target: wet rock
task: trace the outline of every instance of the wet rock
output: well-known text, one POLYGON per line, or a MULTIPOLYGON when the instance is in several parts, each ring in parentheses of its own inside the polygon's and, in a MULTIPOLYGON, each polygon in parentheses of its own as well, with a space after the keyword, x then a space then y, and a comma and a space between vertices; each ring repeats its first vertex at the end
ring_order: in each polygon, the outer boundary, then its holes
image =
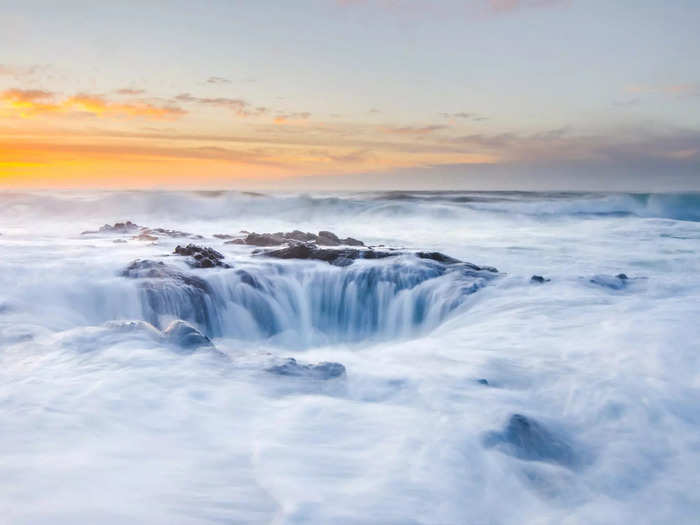
POLYGON ((316 240, 316 236, 312 233, 308 232, 303 232, 299 230, 295 230, 284 234, 278 234, 290 240, 294 240, 302 242, 312 242, 316 240))
POLYGON ((481 378, 476 380, 477 383, 483 385, 488 386, 489 384, 488 380, 483 378, 481 378))
POLYGON ((228 234, 214 234, 213 237, 219 239, 223 240, 234 239, 235 237, 235 236, 228 234))
POLYGON ((224 256, 220 252, 208 247, 204 247, 192 244, 183 247, 179 245, 174 249, 174 254, 188 257, 188 264, 194 268, 208 268, 219 267, 230 268, 230 266, 223 262, 224 256))
POLYGON ((337 266, 347 266, 357 259, 378 259, 398 255, 398 253, 381 252, 373 250, 361 250, 348 248, 332 249, 318 248, 317 246, 308 244, 300 244, 277 250, 262 252, 259 255, 281 259, 290 259, 315 260, 324 261, 337 266))
MULTIPOLYGON (((300 244, 277 250, 269 251, 261 251, 258 255, 282 259, 319 260, 337 266, 348 266, 358 259, 381 259, 411 254, 411 252, 391 251, 384 251, 369 249, 341 248, 320 248, 312 244, 300 244)), ((498 273, 494 267, 481 267, 467 262, 463 262, 438 252, 419 252, 412 254, 422 259, 433 260, 444 265, 449 265, 461 270, 466 274, 485 271, 493 273, 498 273)))
POLYGON ((122 276, 139 281, 144 318, 159 329, 163 329, 163 323, 176 319, 186 320, 206 329, 206 334, 215 334, 220 332, 220 321, 215 312, 219 305, 217 297, 210 285, 202 278, 182 272, 160 261, 146 260, 135 260, 121 272, 122 276))
POLYGON ((426 259, 433 260, 439 262, 443 264, 454 264, 463 262, 459 260, 446 255, 439 252, 417 252, 416 256, 422 259, 426 259))
POLYGON ((159 228, 142 228, 142 234, 161 237, 180 238, 203 239, 203 236, 181 231, 169 229, 159 228))
POLYGON ((267 372, 279 375, 286 376, 303 377, 315 379, 325 380, 345 376, 346 372, 344 365, 334 362, 323 362, 316 364, 300 364, 293 358, 288 358, 284 363, 267 368, 267 372))
POLYGON ((572 447, 563 437, 557 435, 535 420, 520 414, 512 414, 502 432, 491 432, 485 436, 484 445, 489 448, 495 448, 507 454, 526 461, 540 461, 558 464, 569 467, 576 465, 576 456, 572 447))
POLYGON ((88 234, 105 233, 114 233, 121 234, 134 233, 140 230, 142 228, 136 224, 128 220, 124 222, 118 222, 113 225, 106 224, 101 227, 95 231, 85 231, 80 234, 84 235, 88 234))
POLYGON ((121 273, 122 276, 135 279, 166 279, 202 290, 209 292, 210 288, 206 281, 198 277, 185 274, 174 268, 160 261, 155 261, 146 259, 142 260, 138 259, 129 264, 121 273))
POLYGON ((332 232, 326 230, 320 231, 316 234, 309 232, 304 232, 299 230, 289 232, 263 233, 248 233, 244 239, 234 239, 226 243, 233 244, 245 244, 253 246, 266 247, 277 246, 286 244, 291 245, 302 243, 307 243, 316 244, 320 246, 338 246, 342 245, 357 246, 364 246, 363 242, 353 238, 349 237, 342 239, 332 232))
POLYGON ((337 246, 341 244, 340 239, 333 233, 329 231, 319 231, 318 236, 317 234, 316 240, 317 244, 324 246, 337 246))
POLYGON ((111 242, 115 243, 127 243, 127 240, 123 239, 116 239, 111 242))
POLYGON ((346 237, 348 238, 343 239, 342 243, 349 246, 364 246, 364 244, 362 241, 355 239, 351 237, 346 237))
POLYGON ((144 226, 140 226, 130 221, 118 222, 113 225, 106 224, 95 231, 86 231, 82 232, 83 235, 88 234, 98 234, 102 233, 115 234, 139 234, 138 237, 145 236, 141 238, 134 237, 138 240, 155 240, 159 237, 184 238, 200 239, 204 237, 200 235, 196 235, 186 232, 176 230, 161 228, 149 228, 144 226))
POLYGON ((175 320, 163 332, 163 336, 168 343, 176 346, 184 350, 193 351, 201 347, 213 347, 211 340, 192 325, 182 320, 175 320))
POLYGON ((530 282, 534 284, 543 284, 551 281, 551 279, 543 277, 544 276, 538 275, 532 275, 530 279, 530 282))
POLYGON ((281 245, 286 243, 287 241, 283 236, 276 234, 263 233, 263 234, 254 233, 250 233, 244 240, 245 244, 256 246, 276 246, 281 245))
POLYGON ((616 290, 620 290, 626 287, 630 279, 623 273, 614 276, 602 274, 593 276, 590 280, 591 283, 611 289, 616 290))

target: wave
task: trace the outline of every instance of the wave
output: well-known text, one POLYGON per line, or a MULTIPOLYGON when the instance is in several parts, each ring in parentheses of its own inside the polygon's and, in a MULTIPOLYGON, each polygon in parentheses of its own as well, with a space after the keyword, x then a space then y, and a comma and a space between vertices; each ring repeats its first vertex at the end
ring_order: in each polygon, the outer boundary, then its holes
POLYGON ((274 218, 281 221, 304 223, 314 222, 384 218, 423 218, 427 220, 461 220, 481 214, 539 218, 550 218, 558 216, 578 216, 589 217, 624 216, 692 221, 700 221, 700 193, 556 193, 534 192, 419 192, 266 194, 230 191, 189 192, 181 191, 84 192, 24 193, 0 192, 0 215, 6 223, 25 224, 29 219, 48 218, 82 221, 85 226, 128 219, 146 223, 156 220, 174 224, 192 221, 238 220, 244 225, 256 219, 274 218))

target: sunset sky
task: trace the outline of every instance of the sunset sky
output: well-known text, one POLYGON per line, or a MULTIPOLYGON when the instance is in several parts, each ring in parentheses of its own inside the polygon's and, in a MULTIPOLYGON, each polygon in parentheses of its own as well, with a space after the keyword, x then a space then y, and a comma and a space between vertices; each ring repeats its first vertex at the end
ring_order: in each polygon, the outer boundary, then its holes
POLYGON ((0 1, 0 187, 247 187, 320 181, 327 187, 414 185, 424 187, 623 187, 659 189, 700 188, 700 2, 693 0, 443 0, 270 0, 189 2, 179 1, 108 2, 0 1))

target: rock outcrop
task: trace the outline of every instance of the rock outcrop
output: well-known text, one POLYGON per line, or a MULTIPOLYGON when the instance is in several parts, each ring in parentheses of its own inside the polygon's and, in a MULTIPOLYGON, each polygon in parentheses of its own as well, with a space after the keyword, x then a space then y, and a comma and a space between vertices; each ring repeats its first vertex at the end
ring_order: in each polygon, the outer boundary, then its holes
POLYGON ((209 247, 204 247, 193 244, 189 244, 185 246, 178 245, 174 250, 174 254, 188 257, 187 263, 190 267, 197 268, 208 268, 219 267, 230 268, 229 264, 223 263, 224 255, 217 251, 209 247))
MULTIPOLYGON (((363 242, 351 237, 347 237, 342 239, 332 232, 325 230, 319 231, 317 235, 310 232, 305 232, 298 230, 288 232, 264 233, 248 233, 245 238, 236 238, 226 242, 229 244, 236 244, 263 247, 279 246, 284 244, 293 245, 300 243, 309 243, 321 246, 339 246, 343 245, 352 246, 364 246, 363 242)), ((223 234, 219 234, 219 238, 223 238, 223 234)))

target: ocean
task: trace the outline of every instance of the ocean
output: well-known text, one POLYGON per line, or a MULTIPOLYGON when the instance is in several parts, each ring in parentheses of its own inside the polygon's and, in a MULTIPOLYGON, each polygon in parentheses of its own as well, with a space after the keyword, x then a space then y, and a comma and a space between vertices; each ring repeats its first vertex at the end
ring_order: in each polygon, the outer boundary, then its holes
POLYGON ((478 524, 691 523, 700 506, 700 194, 461 192, 263 193, 224 191, 5 192, 0 195, 0 521, 13 524, 100 523, 197 524, 201 523, 478 524), (360 239, 368 248, 349 247, 331 263, 321 259, 338 248, 325 246, 311 259, 266 255, 285 247, 243 245, 250 234, 296 231, 360 239), (200 269, 196 258, 174 254, 177 246, 211 247, 223 257, 200 269))

